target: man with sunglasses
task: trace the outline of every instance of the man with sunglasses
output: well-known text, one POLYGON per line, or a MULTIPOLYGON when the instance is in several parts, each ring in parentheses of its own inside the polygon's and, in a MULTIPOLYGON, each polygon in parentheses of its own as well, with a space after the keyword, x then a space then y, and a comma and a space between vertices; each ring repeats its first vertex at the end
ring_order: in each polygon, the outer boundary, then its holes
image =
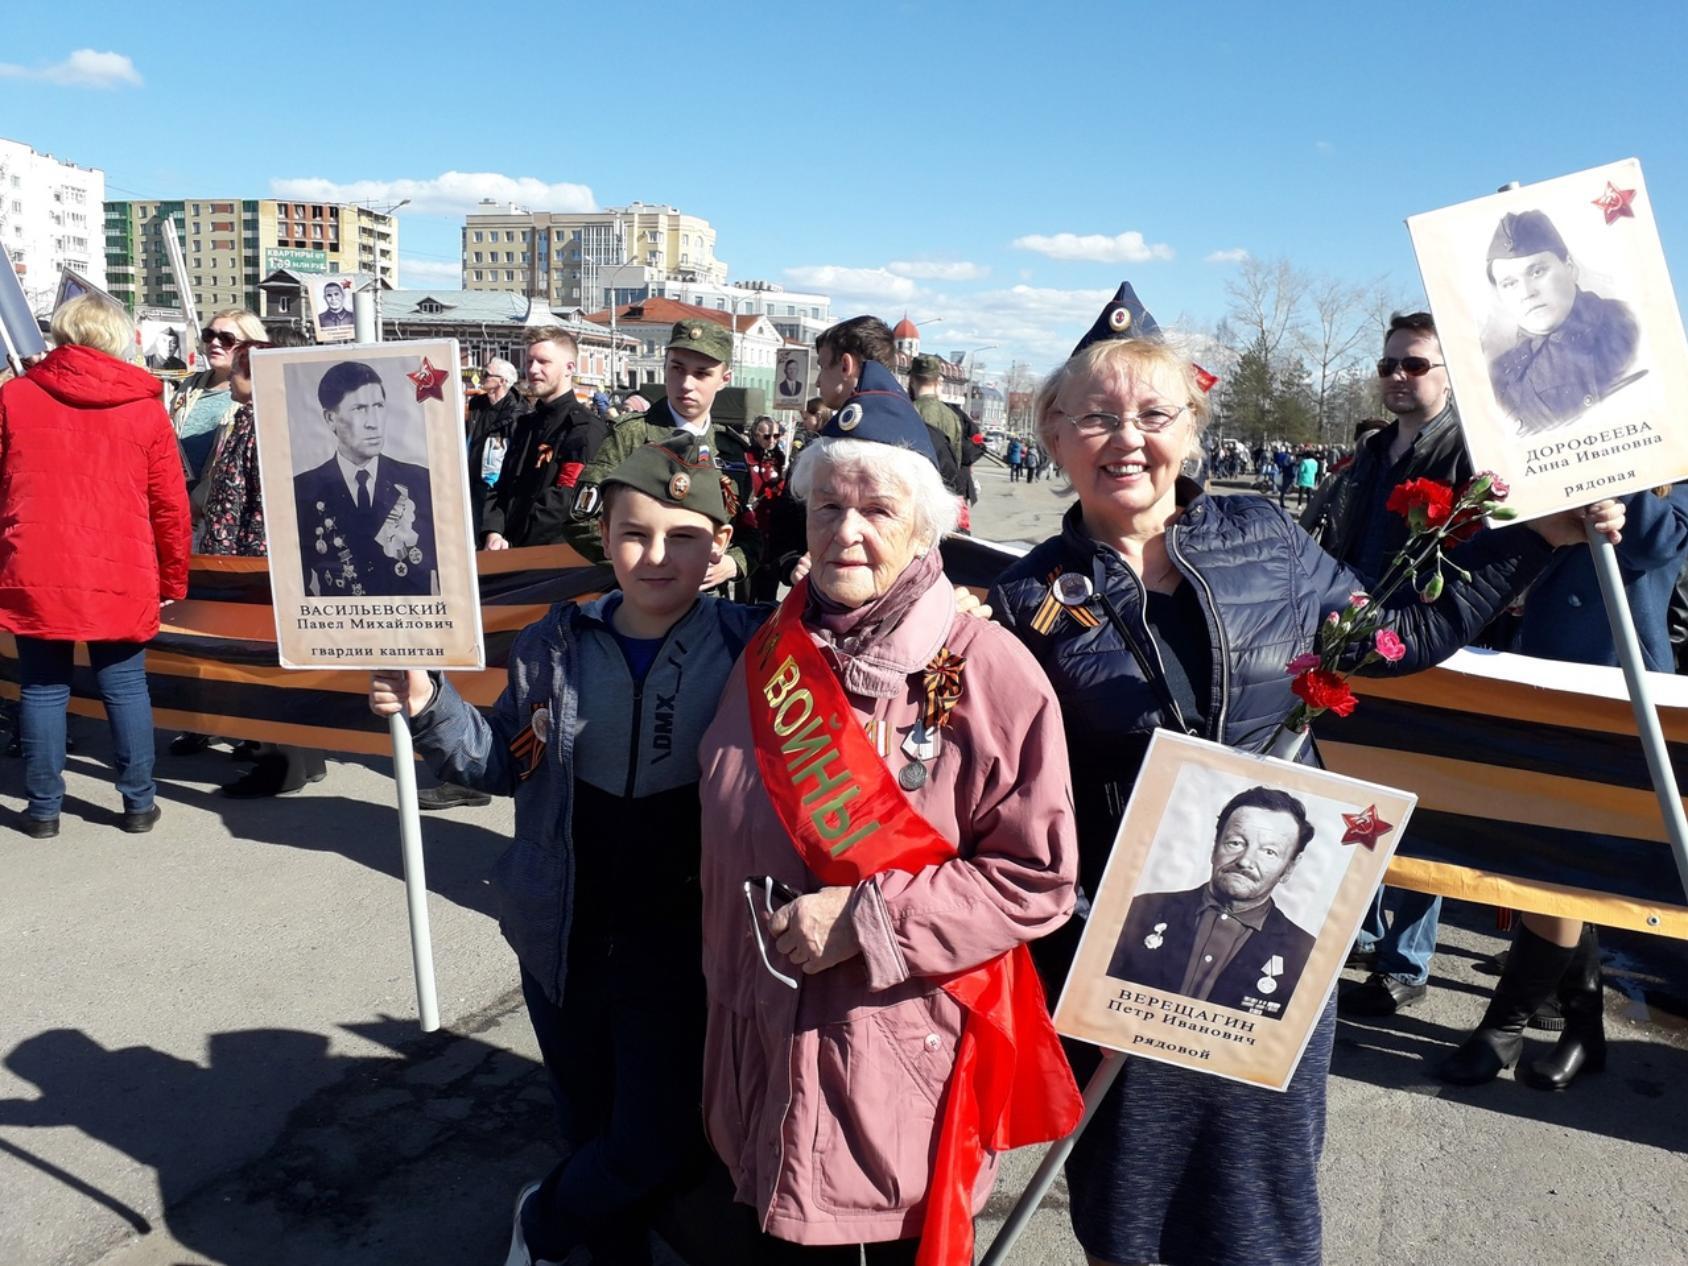
MULTIPOLYGON (((1386 503, 1396 486, 1421 477, 1457 486, 1473 476, 1433 319, 1427 311, 1392 316, 1377 369, 1385 405, 1395 422, 1360 439, 1352 463, 1324 483, 1301 521, 1328 552, 1374 583, 1408 538, 1406 517, 1387 511, 1386 503)), ((1382 1017, 1417 1003, 1424 997, 1438 928, 1441 897, 1402 890, 1380 889, 1357 939, 1349 964, 1373 969, 1364 983, 1340 993, 1337 1006, 1343 1015, 1382 1017), (1393 923, 1385 923, 1385 894, 1394 908, 1393 923)))

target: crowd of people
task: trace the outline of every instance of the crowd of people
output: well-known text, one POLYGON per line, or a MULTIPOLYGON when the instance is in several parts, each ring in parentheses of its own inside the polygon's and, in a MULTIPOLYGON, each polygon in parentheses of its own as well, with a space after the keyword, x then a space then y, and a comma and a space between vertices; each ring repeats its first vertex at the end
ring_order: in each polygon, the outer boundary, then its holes
MULTIPOLYGON (((733 352, 726 326, 683 320, 669 334, 661 399, 580 397, 575 339, 559 326, 532 332, 523 368, 492 360, 465 421, 476 542, 486 550, 561 544, 613 571, 616 586, 594 602, 558 604, 510 647, 507 689, 485 714, 436 672, 376 672, 368 696, 377 715, 402 715, 439 783, 422 794, 432 809, 514 798, 515 835, 492 875, 558 1116, 563 1159, 516 1195, 509 1266, 560 1262, 585 1245, 598 1263, 648 1263, 652 1227, 693 1263, 914 1262, 923 1240, 964 1261, 1002 1149, 1064 1137, 1099 1052, 1055 1039, 1046 1003, 1062 986, 1151 734, 1164 728, 1260 753, 1295 703, 1284 662, 1314 648, 1322 622, 1376 582, 1407 530, 1386 502, 1409 479, 1471 476, 1430 314, 1396 316, 1376 368, 1391 421, 1356 437, 1355 450, 1259 450, 1277 498, 1212 493, 1198 476, 1240 474, 1235 447, 1204 444, 1208 390, 1125 287, 1036 394, 1034 436, 1009 441, 1010 480, 1061 470, 1075 498, 1057 531, 1000 575, 984 611, 945 579, 938 543, 965 524, 982 439, 968 417, 938 398, 938 367, 917 358, 901 382, 890 328, 864 315, 819 336, 817 393, 789 438, 771 415, 734 425, 716 416, 733 352)), ((74 644, 87 642, 113 733, 126 831, 157 822, 143 648, 184 588, 189 553, 266 553, 252 414, 251 351, 289 341, 244 311, 217 312, 202 335, 207 363, 165 410, 155 378, 133 363, 129 319, 89 297, 54 314, 54 351, 0 391, 0 625, 18 637, 27 835, 55 835, 63 792, 64 716, 74 644), (67 547, 93 561, 81 570, 58 565, 67 547)), ((1352 953, 1372 973, 1329 1004, 1285 1093, 1130 1059, 1066 1164, 1071 1225, 1093 1263, 1318 1263, 1325 1090, 1338 1014, 1387 1019, 1425 996, 1440 900, 1381 890, 1352 953)), ((1407 653, 1359 670, 1407 674, 1478 641, 1556 659, 1615 663, 1585 538, 1589 522, 1615 542, 1650 667, 1669 668, 1668 599, 1688 557, 1688 494, 1663 488, 1473 536, 1439 594, 1390 608, 1407 653)), ((1604 1061, 1598 941, 1583 924, 1526 914, 1483 1020, 1437 1074, 1473 1086, 1520 1062, 1523 1026, 1556 1004, 1563 1036, 1519 1077, 1558 1090, 1604 1061)), ((229 795, 284 794, 323 774, 321 753, 259 747, 229 795)), ((171 748, 191 754, 211 740, 183 734, 171 748)))

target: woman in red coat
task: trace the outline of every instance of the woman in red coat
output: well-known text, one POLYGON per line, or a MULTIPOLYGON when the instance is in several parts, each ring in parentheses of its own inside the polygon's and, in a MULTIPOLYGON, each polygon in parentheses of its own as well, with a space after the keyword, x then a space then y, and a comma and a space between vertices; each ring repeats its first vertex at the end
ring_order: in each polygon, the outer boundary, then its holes
POLYGON ((29 806, 21 827, 32 838, 56 837, 64 788, 65 718, 76 642, 84 642, 111 726, 125 831, 148 832, 156 821, 153 724, 144 666, 144 644, 158 632, 160 603, 185 596, 190 537, 188 500, 177 443, 162 404, 158 379, 127 361, 136 344, 130 318, 104 300, 84 295, 60 306, 51 323, 56 348, 25 375, 0 387, 0 626, 16 636, 21 687, 20 728, 29 806))

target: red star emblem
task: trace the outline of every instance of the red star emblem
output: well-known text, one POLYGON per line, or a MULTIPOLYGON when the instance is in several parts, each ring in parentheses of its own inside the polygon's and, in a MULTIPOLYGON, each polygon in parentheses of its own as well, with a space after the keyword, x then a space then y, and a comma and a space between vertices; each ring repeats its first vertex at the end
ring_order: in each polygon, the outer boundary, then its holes
POLYGON ((1624 217, 1635 218, 1631 205, 1636 193, 1635 189, 1620 190, 1609 180, 1603 193, 1593 201, 1593 205, 1601 208, 1605 216, 1605 222, 1609 225, 1624 217))
POLYGON ((1374 849, 1379 839, 1393 829, 1393 825, 1383 821, 1378 815, 1374 804, 1357 814, 1342 814, 1346 830, 1341 844, 1362 844, 1369 849, 1374 849))
POLYGON ((443 401, 444 385, 448 377, 447 371, 432 366, 428 358, 424 357, 418 370, 406 375, 415 385, 417 403, 430 398, 443 401))

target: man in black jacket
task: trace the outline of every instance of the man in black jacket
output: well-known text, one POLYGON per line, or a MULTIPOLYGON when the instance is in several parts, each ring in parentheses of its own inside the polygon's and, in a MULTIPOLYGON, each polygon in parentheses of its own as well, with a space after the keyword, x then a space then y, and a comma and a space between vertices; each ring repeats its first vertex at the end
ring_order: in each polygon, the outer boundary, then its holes
POLYGON ((579 351, 574 336, 560 326, 539 327, 528 338, 527 381, 535 402, 532 412, 518 421, 483 520, 484 548, 493 549, 563 543, 569 526, 579 477, 611 430, 609 422, 578 401, 574 394, 574 375, 579 351))
MULTIPOLYGON (((1396 422, 1363 438, 1351 465, 1325 482, 1301 520, 1326 550, 1374 584, 1410 534, 1406 518, 1385 508, 1396 486, 1421 477, 1458 487, 1473 476, 1432 316, 1424 312, 1392 317, 1378 369, 1386 407, 1396 422)), ((1365 982, 1338 995, 1339 1011, 1345 1015, 1387 1016, 1424 998, 1439 922, 1441 896, 1381 888, 1356 940, 1354 958, 1373 968, 1365 982), (1385 922, 1385 897, 1392 893, 1393 923, 1385 922)))

